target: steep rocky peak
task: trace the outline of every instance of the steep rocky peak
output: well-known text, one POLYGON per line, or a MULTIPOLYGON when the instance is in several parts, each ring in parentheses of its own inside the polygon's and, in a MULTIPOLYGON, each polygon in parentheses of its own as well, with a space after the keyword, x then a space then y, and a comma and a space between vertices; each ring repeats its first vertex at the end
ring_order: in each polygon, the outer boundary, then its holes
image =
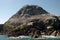
POLYGON ((23 7, 14 15, 16 16, 20 15, 18 16, 24 16, 25 14, 32 15, 30 16, 35 15, 43 14, 47 14, 49 13, 42 8, 42 7, 35 5, 27 5, 23 7))

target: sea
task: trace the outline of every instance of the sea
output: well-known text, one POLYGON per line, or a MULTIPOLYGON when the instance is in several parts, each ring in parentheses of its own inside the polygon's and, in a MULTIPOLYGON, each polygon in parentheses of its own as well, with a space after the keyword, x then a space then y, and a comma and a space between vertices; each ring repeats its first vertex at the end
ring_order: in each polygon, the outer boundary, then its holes
POLYGON ((23 36, 13 37, 9 37, 6 35, 0 35, 0 40, 60 40, 60 37, 48 36, 44 36, 37 38, 33 38, 30 36, 23 36))

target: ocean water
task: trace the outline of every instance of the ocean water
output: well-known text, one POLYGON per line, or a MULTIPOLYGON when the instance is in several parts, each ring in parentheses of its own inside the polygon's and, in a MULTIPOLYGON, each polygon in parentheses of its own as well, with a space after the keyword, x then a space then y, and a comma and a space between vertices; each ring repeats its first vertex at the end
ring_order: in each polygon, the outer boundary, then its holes
POLYGON ((0 40, 7 40, 7 36, 5 35, 0 35, 0 40))
POLYGON ((29 36, 25 36, 13 37, 9 37, 5 35, 0 35, 0 40, 60 40, 60 37, 49 36, 45 36, 37 38, 33 38, 29 36))

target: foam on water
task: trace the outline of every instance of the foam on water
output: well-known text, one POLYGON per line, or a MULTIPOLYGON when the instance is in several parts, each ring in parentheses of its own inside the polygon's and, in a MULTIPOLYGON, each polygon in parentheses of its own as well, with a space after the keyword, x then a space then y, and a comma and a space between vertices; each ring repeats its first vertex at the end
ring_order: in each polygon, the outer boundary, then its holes
POLYGON ((42 35, 44 36, 37 38, 33 38, 30 36, 23 36, 13 37, 9 37, 9 39, 20 39, 20 40, 24 39, 22 40, 27 39, 25 40, 29 39, 32 40, 32 39, 36 40, 41 39, 45 39, 43 40, 48 39, 48 40, 51 39, 60 39, 60 37, 51 36, 45 35, 47 36, 42 35))
POLYGON ((44 36, 37 38, 33 38, 30 36, 23 36, 13 37, 9 37, 5 35, 0 35, 0 40, 60 40, 60 37, 51 36, 45 35, 47 36, 42 35, 44 36))

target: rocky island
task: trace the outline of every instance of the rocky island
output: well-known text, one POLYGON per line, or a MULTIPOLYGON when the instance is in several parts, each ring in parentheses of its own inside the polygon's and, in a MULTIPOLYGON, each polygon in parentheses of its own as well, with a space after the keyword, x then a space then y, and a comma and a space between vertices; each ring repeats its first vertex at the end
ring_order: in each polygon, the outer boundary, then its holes
MULTIPOLYGON (((41 7, 36 5, 27 5, 23 7, 14 15, 6 22, 2 25, 3 26, 2 30, 3 28, 3 34, 5 34, 9 36, 18 36, 22 35, 29 36, 36 38, 37 38, 43 35, 47 35, 60 36, 60 16, 58 16, 51 14, 45 10, 41 7)), ((1 24, 0 27, 1 28, 1 24)))

